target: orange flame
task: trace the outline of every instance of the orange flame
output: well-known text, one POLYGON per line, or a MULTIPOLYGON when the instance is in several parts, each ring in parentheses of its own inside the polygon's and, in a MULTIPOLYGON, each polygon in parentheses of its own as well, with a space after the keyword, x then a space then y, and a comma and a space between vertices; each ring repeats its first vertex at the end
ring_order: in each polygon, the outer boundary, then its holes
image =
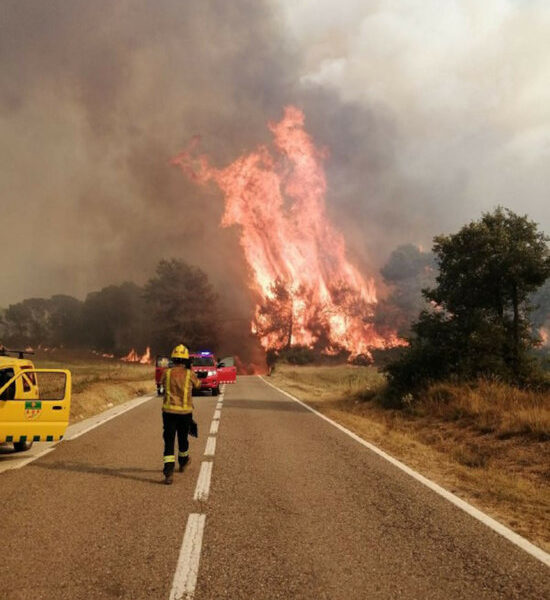
POLYGON ((139 359, 140 364, 151 364, 151 354, 150 347, 147 347, 146 350, 145 354, 139 359))
POLYGON ((363 276, 347 259, 344 238, 327 219, 325 207, 326 181, 322 162, 328 153, 317 148, 304 128, 304 113, 295 107, 286 107, 282 121, 268 124, 274 138, 275 154, 264 145, 247 155, 242 156, 225 168, 217 169, 211 166, 206 156, 192 157, 190 149, 172 160, 186 174, 202 185, 214 181, 225 195, 225 210, 221 226, 241 225, 240 243, 252 275, 249 285, 259 298, 251 328, 259 337, 264 348, 280 348, 286 345, 322 346, 323 351, 336 353, 342 347, 354 354, 369 353, 369 348, 391 347, 403 343, 394 333, 383 335, 376 331, 370 321, 377 298, 374 280, 363 276), (285 289, 286 314, 290 324, 286 341, 277 332, 269 331, 266 304, 277 302, 277 286, 285 289))
POLYGON ((140 356, 133 347, 128 354, 120 359, 121 361, 133 363, 148 364, 152 364, 151 356, 151 352, 148 346, 145 353, 141 356, 140 356))
POLYGON ((545 346, 549 345, 549 331, 545 327, 541 327, 539 330, 539 334, 541 341, 541 346, 545 346))

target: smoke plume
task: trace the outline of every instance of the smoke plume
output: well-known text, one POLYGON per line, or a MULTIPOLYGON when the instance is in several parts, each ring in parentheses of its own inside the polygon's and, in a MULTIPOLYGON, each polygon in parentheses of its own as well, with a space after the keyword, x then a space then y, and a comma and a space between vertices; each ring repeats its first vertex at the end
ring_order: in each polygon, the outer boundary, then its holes
POLYGON ((219 228, 224 206, 220 192, 212 186, 199 189, 180 175, 168 162, 198 133, 202 149, 218 167, 270 140, 264 123, 280 119, 287 104, 303 109, 307 128, 316 144, 327 149, 327 212, 346 239, 356 267, 369 273, 383 265, 396 245, 410 242, 428 247, 434 234, 451 231, 499 204, 529 215, 549 231, 550 84, 547 77, 550 52, 550 7, 541 0, 496 0, 441 3, 436 0, 315 1, 207 0, 199 2, 162 1, 4 0, 0 25, 0 193, 2 212, 3 282, 0 307, 27 297, 65 293, 83 297, 88 291, 125 280, 146 281, 160 258, 174 256, 204 269, 243 323, 253 308, 245 282, 248 276, 236 228, 219 228))

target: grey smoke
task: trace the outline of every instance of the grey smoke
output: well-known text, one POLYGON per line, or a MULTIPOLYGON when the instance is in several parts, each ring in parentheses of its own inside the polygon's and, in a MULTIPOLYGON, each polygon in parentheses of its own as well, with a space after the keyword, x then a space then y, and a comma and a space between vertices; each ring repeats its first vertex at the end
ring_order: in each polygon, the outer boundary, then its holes
POLYGON ((168 163, 198 133, 201 147, 219 166, 271 139, 265 122, 280 118, 285 104, 297 104, 306 112, 306 126, 318 144, 328 147, 328 213, 345 233, 351 257, 369 274, 384 265, 395 246, 410 242, 428 247, 434 234, 451 231, 499 203, 528 214, 550 232, 548 193, 550 189, 548 111, 550 96, 546 62, 550 53, 550 12, 543 2, 502 0, 456 3, 447 11, 436 0, 318 2, 241 0, 165 1, 5 0, 0 10, 0 193, 4 266, 0 307, 27 297, 67 293, 82 297, 106 284, 132 280, 143 284, 160 258, 176 256, 204 269, 234 309, 245 319, 251 302, 244 283, 247 275, 235 230, 218 228, 224 204, 216 188, 199 189, 168 163))

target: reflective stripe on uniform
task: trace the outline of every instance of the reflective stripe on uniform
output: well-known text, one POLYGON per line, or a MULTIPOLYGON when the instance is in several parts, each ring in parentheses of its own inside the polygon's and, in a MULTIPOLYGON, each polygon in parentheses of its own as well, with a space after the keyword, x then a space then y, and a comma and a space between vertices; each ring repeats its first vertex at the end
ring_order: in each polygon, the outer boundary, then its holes
POLYGON ((183 408, 184 410, 188 410, 188 406, 189 386, 189 382, 191 373, 191 369, 188 369, 186 372, 185 388, 184 393, 183 408))
POLYGON ((179 451, 178 453, 178 457, 187 457, 189 456, 189 452, 188 450, 183 452, 179 451))
POLYGON ((164 463, 170 463, 175 462, 175 455, 166 455, 168 456, 164 456, 164 463))
POLYGON ((171 395, 170 394, 170 369, 167 369, 165 373, 166 375, 164 394, 165 396, 164 403, 164 407, 169 407, 169 403, 171 395))
POLYGON ((172 401, 171 378, 171 369, 167 369, 165 373, 166 377, 165 382, 165 394, 163 406, 163 410, 172 413, 189 413, 193 411, 193 406, 192 401, 189 403, 190 391, 190 379, 192 375, 191 369, 186 369, 185 385, 184 386, 182 402, 182 406, 171 402, 172 401))

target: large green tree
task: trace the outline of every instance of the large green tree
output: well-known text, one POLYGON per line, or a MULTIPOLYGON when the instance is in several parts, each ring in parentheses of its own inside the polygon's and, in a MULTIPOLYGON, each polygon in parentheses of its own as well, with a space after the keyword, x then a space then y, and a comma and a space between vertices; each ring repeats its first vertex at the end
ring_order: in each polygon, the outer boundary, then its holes
POLYGON ((74 348, 83 344, 84 326, 82 320, 82 315, 83 303, 79 300, 71 296, 59 294, 53 296, 49 299, 50 315, 49 321, 50 339, 50 345, 57 347, 61 346, 74 348))
POLYGON ((29 345, 50 344, 51 340, 50 320, 51 312, 50 302, 46 299, 42 298, 30 298, 15 304, 10 305, 5 313, 5 332, 6 342, 14 346, 14 344, 24 346, 29 345))
POLYGON ((465 226, 457 234, 435 237, 433 249, 439 268, 435 287, 423 291, 425 297, 432 305, 432 310, 423 311, 414 326, 410 346, 400 359, 388 367, 390 379, 395 386, 403 388, 416 386, 428 380, 457 376, 463 378, 474 378, 480 375, 495 375, 518 382, 528 380, 531 375, 531 363, 529 352, 535 342, 529 320, 530 305, 529 298, 550 276, 549 238, 539 230, 536 223, 505 209, 499 208, 493 212, 484 214, 482 218, 465 226))
POLYGON ((145 302, 143 288, 131 282, 126 282, 119 285, 108 286, 96 292, 92 292, 87 295, 82 311, 82 320, 84 332, 83 339, 86 346, 95 350, 118 354, 124 354, 132 348, 143 349, 150 343, 148 334, 149 322, 148 308, 145 302))
POLYGON ((222 324, 220 318, 218 308, 218 297, 204 272, 199 268, 191 266, 180 260, 161 260, 156 269, 156 275, 147 282, 144 296, 148 306, 153 345, 156 350, 166 352, 179 343, 183 343, 192 349, 216 349, 222 324))
POLYGON ((82 302, 70 296, 64 295, 55 295, 48 299, 40 298, 30 298, 9 306, 3 316, 3 340, 11 345, 52 346, 76 346, 80 342, 82 334, 82 325, 81 320, 82 302))

